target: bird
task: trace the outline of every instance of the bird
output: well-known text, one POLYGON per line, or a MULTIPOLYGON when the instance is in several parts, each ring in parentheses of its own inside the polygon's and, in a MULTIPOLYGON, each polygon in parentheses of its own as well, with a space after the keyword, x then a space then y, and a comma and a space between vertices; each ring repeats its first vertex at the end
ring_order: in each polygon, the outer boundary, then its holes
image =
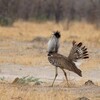
POLYGON ((61 36, 59 31, 57 31, 53 33, 52 36, 48 42, 48 55, 51 53, 58 53, 59 45, 60 47, 59 40, 61 36))
POLYGON ((57 52, 49 52, 48 59, 49 62, 54 66, 55 66, 55 76, 51 86, 53 86, 56 79, 58 75, 58 67, 62 70, 66 79, 67 83, 68 87, 69 86, 67 74, 65 70, 67 70, 71 71, 75 73, 81 77, 82 77, 82 71, 78 68, 77 67, 75 63, 76 62, 81 59, 85 59, 89 58, 88 50, 87 50, 86 46, 84 46, 82 42, 76 43, 76 41, 73 41, 72 43, 72 47, 68 56, 67 57, 57 52))

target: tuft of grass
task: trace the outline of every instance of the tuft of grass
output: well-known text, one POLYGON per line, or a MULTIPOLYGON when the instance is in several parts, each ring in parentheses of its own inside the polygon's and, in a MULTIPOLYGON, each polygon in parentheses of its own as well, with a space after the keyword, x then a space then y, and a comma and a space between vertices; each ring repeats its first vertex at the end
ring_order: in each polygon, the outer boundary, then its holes
POLYGON ((0 77, 0 82, 3 83, 7 83, 9 82, 5 79, 4 75, 3 77, 0 77))
POLYGON ((0 77, 0 81, 2 81, 2 83, 5 79, 4 75, 3 77, 0 77))
POLYGON ((37 85, 41 85, 39 84, 44 83, 38 79, 40 78, 35 78, 32 76, 24 76, 26 77, 18 78, 14 78, 16 79, 12 82, 15 83, 27 85, 32 82, 37 85))

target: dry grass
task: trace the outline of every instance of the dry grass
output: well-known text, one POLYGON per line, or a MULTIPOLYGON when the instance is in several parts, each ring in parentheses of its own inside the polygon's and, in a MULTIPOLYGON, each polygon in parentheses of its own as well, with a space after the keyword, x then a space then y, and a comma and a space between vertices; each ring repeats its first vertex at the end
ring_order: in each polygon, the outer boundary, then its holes
POLYGON ((53 22, 38 23, 34 22, 27 22, 17 21, 19 22, 15 22, 14 26, 9 28, 10 27, 0 27, 0 38, 7 38, 11 39, 24 40, 34 40, 32 39, 38 36, 49 37, 51 34, 51 32, 58 30, 62 33, 62 41, 68 40, 72 40, 74 38, 78 40, 87 41, 94 41, 98 42, 96 41, 100 42, 100 30, 96 30, 94 26, 86 23, 84 22, 78 23, 80 22, 73 22, 72 25, 71 25, 69 30, 67 30, 65 29, 66 25, 65 24, 67 23, 63 22, 59 24, 56 24, 53 22))
POLYGON ((79 91, 76 90, 76 93, 71 91, 72 90, 64 88, 60 89, 62 88, 58 88, 54 87, 56 88, 45 87, 37 86, 38 87, 32 86, 26 86, 28 85, 24 86, 20 85, 6 84, 0 84, 0 100, 34 100, 32 99, 37 100, 74 100, 79 97, 85 96, 91 99, 92 100, 98 100, 100 99, 99 97, 100 95, 97 94, 93 95, 93 93, 81 93, 81 90, 79 91), (98 95, 98 99, 97 97, 98 95))
POLYGON ((69 93, 65 93, 62 91, 58 91, 60 92, 49 90, 51 91, 46 92, 48 91, 37 91, 30 89, 30 86, 28 90, 28 87, 23 87, 17 86, 19 87, 14 86, 16 87, 12 86, 4 85, 0 90, 0 100, 34 100, 32 99, 37 100, 56 100, 54 99, 61 100, 66 100, 64 99, 69 100, 70 99, 71 100, 71 98, 74 98, 70 95, 67 94, 69 93), (11 92, 8 92, 9 91, 11 92))

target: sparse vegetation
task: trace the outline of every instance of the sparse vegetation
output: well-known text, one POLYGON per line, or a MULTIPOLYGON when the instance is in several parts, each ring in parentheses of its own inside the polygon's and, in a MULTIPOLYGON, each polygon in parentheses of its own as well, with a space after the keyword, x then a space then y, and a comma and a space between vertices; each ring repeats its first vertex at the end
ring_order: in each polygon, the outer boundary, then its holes
MULTIPOLYGON (((54 87, 55 88, 47 87, 40 87, 42 86, 37 87, 31 86, 11 84, 1 84, 0 82, 0 99, 3 100, 34 100, 32 99, 37 100, 90 100, 88 99, 93 100, 97 100, 95 99, 99 100, 99 92, 98 94, 96 93, 92 93, 92 89, 91 87, 89 88, 83 88, 85 89, 81 88, 83 89, 79 88, 78 89, 77 87, 75 92, 75 88, 64 88, 58 87, 60 88, 54 87)), ((94 87, 93 90, 94 92, 94 87)))
POLYGON ((12 82, 15 83, 20 84, 27 85, 32 82, 37 85, 41 85, 39 84, 44 83, 38 79, 40 78, 35 78, 31 76, 30 77, 28 76, 24 76, 26 77, 18 78, 14 78, 16 79, 12 82))

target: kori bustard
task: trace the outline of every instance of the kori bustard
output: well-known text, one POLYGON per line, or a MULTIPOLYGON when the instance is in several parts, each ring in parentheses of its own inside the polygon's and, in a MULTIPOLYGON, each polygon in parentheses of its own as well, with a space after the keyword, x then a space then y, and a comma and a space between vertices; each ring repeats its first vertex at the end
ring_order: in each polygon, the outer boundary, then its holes
POLYGON ((55 81, 58 74, 58 66, 61 70, 62 69, 63 72, 67 82, 67 83, 69 87, 67 75, 65 71, 65 69, 66 69, 73 72, 77 74, 81 77, 82 77, 82 71, 79 69, 77 67, 75 63, 76 61, 77 63, 77 60, 81 59, 85 59, 89 58, 88 52, 86 47, 84 46, 83 46, 82 42, 78 43, 75 42, 77 41, 73 41, 72 44, 72 48, 67 58, 66 56, 65 56, 58 53, 59 45, 59 41, 61 34, 60 36, 60 32, 56 31, 58 32, 55 32, 51 38, 48 43, 48 59, 51 64, 55 66, 55 75, 52 85, 53 86, 55 81))

